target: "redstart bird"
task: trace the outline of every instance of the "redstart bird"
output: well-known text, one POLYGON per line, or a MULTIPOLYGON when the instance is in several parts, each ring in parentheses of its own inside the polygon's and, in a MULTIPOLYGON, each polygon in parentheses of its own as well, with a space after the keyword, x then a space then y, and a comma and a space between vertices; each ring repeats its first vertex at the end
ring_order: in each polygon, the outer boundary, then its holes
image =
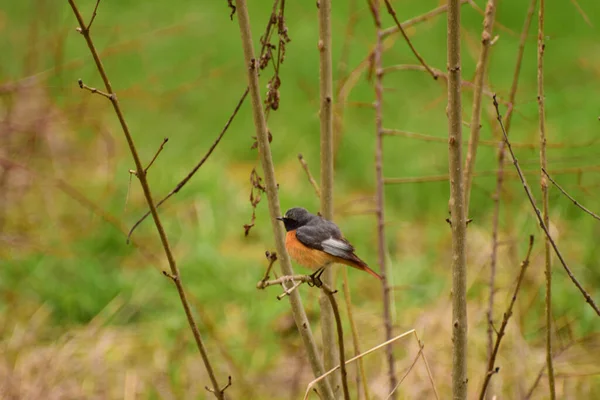
POLYGON ((277 218, 284 223, 287 232, 285 245, 290 256, 301 265, 316 270, 311 276, 316 283, 320 282, 320 276, 326 267, 334 263, 344 264, 364 271, 380 279, 382 278, 354 253, 354 248, 344 237, 336 224, 319 216, 312 214, 303 208, 297 207, 288 210, 283 217, 277 218))

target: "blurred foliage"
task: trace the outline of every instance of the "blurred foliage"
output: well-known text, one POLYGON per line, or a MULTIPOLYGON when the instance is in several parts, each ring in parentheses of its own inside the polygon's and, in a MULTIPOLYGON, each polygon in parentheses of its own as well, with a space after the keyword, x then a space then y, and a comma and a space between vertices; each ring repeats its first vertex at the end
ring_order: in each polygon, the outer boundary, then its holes
MULTIPOLYGON (((145 221, 126 245, 127 230, 147 209, 136 178, 129 184, 132 161, 109 102, 78 89, 77 78, 96 88, 101 83, 67 2, 0 0, 0 235, 1 385, 12 396, 5 378, 21 389, 19 398, 36 398, 35 390, 52 389, 57 398, 122 398, 133 392, 145 398, 202 398, 206 379, 174 287, 158 272, 167 266, 152 221, 145 221), (50 365, 57 366, 52 374, 35 373, 50 365)), ((249 172, 260 164, 252 146, 254 130, 249 102, 244 105, 216 151, 187 186, 159 209, 221 382, 233 374, 232 398, 296 398, 310 379, 285 301, 275 301, 276 289, 260 292, 254 288, 267 264, 263 251, 274 249, 265 199, 257 206, 257 224, 245 238, 243 226, 251 217, 249 172)), ((92 32, 143 159, 149 161, 165 136, 171 139, 148 174, 155 200, 168 193, 201 159, 222 128, 246 86, 237 23, 230 21, 226 1, 154 2, 102 0, 92 32)), ((550 172, 577 200, 598 212, 600 111, 594 102, 600 71, 600 11, 595 0, 578 0, 583 16, 573 1, 553 2, 547 6, 545 63, 546 105, 550 172)), ((392 265, 397 333, 415 327, 427 345, 425 349, 440 393, 448 393, 450 362, 450 234, 447 224, 448 181, 387 185, 386 190, 388 260, 392 265)), ((314 2, 285 2, 290 39, 281 73, 281 106, 269 118, 283 210, 299 204, 316 212, 319 204, 295 156, 301 152, 318 179, 319 153, 317 20, 314 2)), ((543 293, 542 236, 509 161, 502 206, 496 316, 499 323, 530 234, 536 233, 536 248, 499 360, 505 367, 495 378, 507 398, 521 398, 543 365, 543 293)), ((374 203, 374 150, 373 89, 365 70, 353 87, 345 105, 336 158, 336 219, 363 259, 376 263, 374 203)), ((600 396, 596 350, 600 322, 556 262, 553 293, 557 351, 575 341, 557 357, 559 392, 566 396, 600 396)), ((480 147, 472 196, 469 232, 470 365, 471 393, 478 389, 485 359, 487 287, 497 148, 493 146, 480 147)), ((384 126, 445 138, 445 84, 421 72, 391 72, 385 76, 384 126)), ((552 230, 573 271, 595 299, 600 299, 599 239, 600 225, 552 188, 550 197, 552 230)), ((516 151, 536 196, 538 177, 536 78, 536 27, 534 21, 527 44, 511 132, 514 142, 534 144, 516 151)), ((337 2, 333 11, 335 78, 339 83, 366 58, 376 35, 365 2, 337 2), (349 15, 356 17, 352 36, 346 35, 349 15)), ((508 98, 520 32, 528 2, 521 0, 500 1, 487 85, 503 99, 508 98)), ((447 175, 446 144, 391 136, 385 139, 385 177, 423 177, 447 175)), ((363 351, 383 339, 379 284, 355 270, 348 272, 363 351)), ((431 66, 445 70, 445 14, 407 29, 415 46, 431 66)), ((482 16, 471 6, 463 5, 463 71, 466 81, 473 77, 479 46, 482 16)), ((423 370, 416 367, 401 388, 407 398, 431 396, 423 370)), ((392 36, 384 65, 417 63, 400 37, 392 36)), ((440 1, 424 0, 394 3, 399 18, 406 20, 439 6, 440 1)), ((270 14, 269 2, 250 2, 250 12, 256 44, 270 14)), ((485 97, 482 139, 500 141, 490 98, 485 97)), ((378 353, 368 358, 372 392, 383 393, 382 356, 378 353)), ((408 367, 417 345, 407 340, 396 345, 401 369, 408 367)), ((310 316, 318 315, 317 293, 301 288, 310 316)), ((464 90, 464 120, 470 120, 471 92, 464 90)), ((90 15, 96 1, 79 0, 83 15, 90 15)), ((535 394, 543 399, 546 384, 542 380, 535 394)), ((269 73, 262 75, 265 91, 269 73)), ((394 23, 384 15, 386 27, 394 23)))

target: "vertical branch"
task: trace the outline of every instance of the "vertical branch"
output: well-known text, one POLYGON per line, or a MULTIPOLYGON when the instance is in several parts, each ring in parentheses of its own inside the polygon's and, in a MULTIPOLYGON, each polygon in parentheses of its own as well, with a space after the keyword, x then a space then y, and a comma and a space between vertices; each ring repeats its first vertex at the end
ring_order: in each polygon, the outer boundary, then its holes
POLYGON ((465 212, 467 216, 469 213, 469 207, 472 181, 480 135, 481 123, 481 108, 486 69, 495 18, 496 5, 494 0, 488 0, 485 12, 481 44, 481 49, 475 75, 472 111, 470 126, 470 134, 468 151, 466 157, 464 175, 464 190, 465 212))
MULTIPOLYGON (((318 8, 319 36, 318 44, 320 65, 320 139, 321 181, 321 204, 320 211, 324 218, 333 220, 333 176, 334 172, 333 163, 333 118, 332 105, 333 101, 332 66, 331 13, 331 0, 321 0, 317 2, 318 8)), ((335 344, 336 336, 333 310, 326 293, 323 291, 320 296, 321 326, 323 345, 324 366, 327 371, 334 367, 338 358, 338 348, 335 344)), ((334 277, 332 268, 327 268, 323 274, 323 282, 331 287, 334 287, 334 277)), ((329 379, 332 388, 338 387, 340 374, 335 373, 329 379)))
MULTIPOLYGON (((258 65, 254 54, 250 24, 246 0, 236 0, 237 13, 244 55, 245 64, 247 70, 254 121, 257 137, 259 154, 264 174, 270 217, 276 245, 277 252, 279 256, 283 274, 292 276, 293 272, 289 256, 285 248, 283 228, 276 218, 281 216, 281 214, 274 168, 269 141, 269 136, 261 100, 258 76, 258 65)), ((292 291, 289 296, 292 314, 306 350, 308 359, 315 376, 322 376, 325 371, 305 312, 298 291, 292 291)), ((323 399, 334 399, 333 392, 327 381, 319 381, 319 392, 323 399)))
MULTIPOLYGON (((183 286, 179 270, 171 250, 169 242, 163 227, 154 202, 146 175, 146 171, 143 166, 128 126, 116 95, 109 80, 101 60, 90 35, 90 29, 98 8, 99 0, 97 2, 90 22, 86 25, 80 12, 73 0, 68 1, 79 24, 78 32, 84 37, 106 89, 106 96, 110 101, 117 116, 127 142, 136 167, 136 174, 142 187, 144 195, 156 227, 170 268, 171 274, 163 272, 171 278, 176 287, 189 324, 211 382, 212 387, 211 391, 218 400, 224 400, 224 391, 228 386, 221 389, 217 381, 197 325, 192 314, 191 308, 186 296, 183 286)), ((83 89, 83 84, 80 79, 79 84, 83 89)))
MULTIPOLYGON (((502 141, 499 147, 497 159, 498 161, 495 192, 493 196, 494 206, 494 211, 492 219, 492 245, 490 267, 488 308, 487 317, 488 321, 487 336, 488 343, 487 358, 490 359, 493 349, 493 337, 494 329, 493 325, 494 315, 493 311, 494 307, 495 281, 498 247, 498 236, 500 212, 500 206, 504 176, 504 162, 505 158, 506 142, 502 141)), ((531 0, 521 33, 515 68, 509 96, 509 103, 512 111, 514 110, 517 90, 524 50, 536 5, 537 0, 531 0)), ((506 132, 509 133, 512 117, 512 112, 508 112, 505 119, 506 132)), ((493 394, 493 387, 486 392, 489 399, 493 394)))
POLYGON ((452 269, 453 283, 452 290, 453 358, 452 381, 454 399, 467 399, 467 324, 466 289, 466 221, 463 184, 462 163, 461 76, 460 41, 460 0, 448 0, 448 24, 447 28, 448 68, 448 108, 449 154, 450 198, 451 225, 452 233, 452 269))
MULTIPOLYGON (((382 119, 383 115, 383 69, 382 65, 383 45, 383 32, 380 15, 380 5, 378 0, 368 0, 376 27, 376 43, 373 55, 373 66, 376 74, 375 81, 375 116, 376 134, 375 157, 376 187, 376 208, 378 252, 378 260, 382 285, 383 301, 383 313, 385 333, 385 339, 390 340, 393 336, 391 309, 391 293, 388 280, 388 272, 386 263, 385 252, 384 201, 383 156, 383 146, 384 132, 382 119)), ((388 368, 389 390, 393 393, 397 383, 393 351, 390 345, 386 350, 388 368)))
MULTIPOLYGON (((544 16, 545 0, 540 0, 538 20, 538 37, 537 60, 537 94, 539 121, 540 147, 540 164, 543 172, 547 167, 546 148, 545 117, 544 100, 544 91, 543 56, 545 47, 544 38, 544 16)), ((550 397, 552 400, 556 399, 554 373, 552 355, 552 298, 551 253, 550 242, 548 237, 546 237, 544 243, 545 273, 546 288, 545 301, 546 343, 546 360, 550 397)), ((549 227, 549 219, 548 182, 544 174, 540 171, 540 180, 542 196, 542 205, 543 221, 545 226, 549 227)))

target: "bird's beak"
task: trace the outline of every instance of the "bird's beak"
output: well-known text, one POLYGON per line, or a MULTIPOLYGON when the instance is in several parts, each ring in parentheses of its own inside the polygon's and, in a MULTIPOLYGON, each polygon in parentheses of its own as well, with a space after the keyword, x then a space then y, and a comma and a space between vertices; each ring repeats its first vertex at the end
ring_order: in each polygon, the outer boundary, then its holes
POLYGON ((284 217, 276 217, 277 220, 284 221, 284 217))

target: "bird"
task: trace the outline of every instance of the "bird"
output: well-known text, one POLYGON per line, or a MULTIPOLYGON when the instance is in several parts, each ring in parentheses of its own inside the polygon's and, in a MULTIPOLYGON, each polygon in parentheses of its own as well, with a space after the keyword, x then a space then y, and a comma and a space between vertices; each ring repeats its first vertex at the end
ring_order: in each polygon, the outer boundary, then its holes
POLYGON ((355 254, 355 250, 352 244, 344 238, 338 226, 334 223, 320 216, 313 214, 301 207, 295 207, 286 211, 283 217, 276 218, 283 222, 287 232, 285 243, 288 254, 299 264, 315 271, 311 276, 315 283, 320 287, 320 277, 326 267, 334 263, 338 263, 350 266, 366 272, 381 280, 381 276, 374 271, 362 260, 355 254))

